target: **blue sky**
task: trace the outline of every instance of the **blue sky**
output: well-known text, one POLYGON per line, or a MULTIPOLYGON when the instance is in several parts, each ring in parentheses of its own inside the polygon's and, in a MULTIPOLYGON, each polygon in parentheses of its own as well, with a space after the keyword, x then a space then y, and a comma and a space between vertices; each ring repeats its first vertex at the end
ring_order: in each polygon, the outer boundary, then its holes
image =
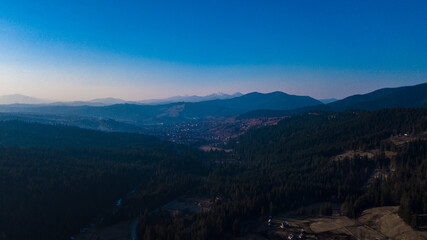
POLYGON ((82 100, 107 96, 135 100, 189 94, 205 95, 214 92, 284 91, 292 94, 307 95, 319 98, 335 97, 340 98, 357 93, 362 93, 383 87, 392 87, 427 82, 427 1, 211 1, 1 1, 0 3, 0 95, 17 93, 55 100, 82 100))

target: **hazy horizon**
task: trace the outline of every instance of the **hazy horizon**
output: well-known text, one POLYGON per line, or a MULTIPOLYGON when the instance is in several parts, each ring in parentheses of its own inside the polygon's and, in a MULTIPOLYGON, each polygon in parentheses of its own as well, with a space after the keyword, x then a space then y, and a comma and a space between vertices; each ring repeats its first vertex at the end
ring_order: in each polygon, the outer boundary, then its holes
POLYGON ((129 99, 118 97, 105 96, 93 98, 79 99, 80 98, 70 99, 50 99, 42 97, 38 97, 19 93, 6 94, 0 95, 0 97, 5 96, 14 96, 14 95, 39 99, 44 101, 46 103, 62 102, 85 101, 91 101, 99 99, 106 99, 110 98, 123 100, 129 102, 136 102, 152 100, 162 100, 175 97, 190 97, 195 96, 200 97, 204 97, 215 94, 221 95, 220 94, 232 95, 240 93, 244 95, 253 92, 257 92, 265 94, 270 93, 277 91, 283 92, 289 94, 300 96, 307 96, 312 97, 318 100, 336 99, 339 100, 343 99, 347 97, 359 94, 364 94, 369 93, 376 90, 384 88, 390 88, 410 86, 421 84, 423 84, 423 82, 420 83, 407 85, 387 86, 371 90, 368 90, 365 92, 354 93, 340 98, 334 97, 327 97, 319 98, 308 95, 302 94, 294 94, 278 90, 261 92, 263 91, 256 91, 244 92, 240 91, 232 92, 213 92, 205 94, 188 94, 174 95, 157 98, 135 99, 129 99))

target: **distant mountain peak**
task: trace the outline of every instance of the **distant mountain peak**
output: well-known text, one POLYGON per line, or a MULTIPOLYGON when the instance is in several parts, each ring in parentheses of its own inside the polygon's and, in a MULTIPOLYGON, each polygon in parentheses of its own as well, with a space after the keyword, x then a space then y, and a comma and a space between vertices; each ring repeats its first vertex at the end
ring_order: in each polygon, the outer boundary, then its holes
POLYGON ((41 99, 23 95, 21 94, 9 94, 11 95, 6 95, 0 96, 0 104, 41 104, 50 102, 49 100, 41 99))
POLYGON ((105 97, 107 98, 99 98, 90 100, 89 102, 94 103, 101 103, 106 105, 119 104, 126 103, 127 101, 122 99, 110 97, 105 97))
POLYGON ((328 98, 324 99, 318 99, 319 101, 325 104, 326 104, 338 101, 338 99, 334 98, 328 98))

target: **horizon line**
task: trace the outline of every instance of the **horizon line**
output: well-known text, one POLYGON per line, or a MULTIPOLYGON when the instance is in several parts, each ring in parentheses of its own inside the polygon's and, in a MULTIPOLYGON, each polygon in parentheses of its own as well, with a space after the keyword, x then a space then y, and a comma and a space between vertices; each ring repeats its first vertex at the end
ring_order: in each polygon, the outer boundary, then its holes
MULTIPOLYGON (((146 101, 156 101, 167 100, 171 98, 180 97, 202 97, 200 98, 207 97, 213 95, 228 95, 230 96, 238 94, 245 95, 252 93, 271 94, 269 93, 279 92, 291 95, 298 96, 307 96, 317 100, 325 100, 332 99, 341 100, 351 96, 367 94, 381 89, 388 89, 395 88, 408 87, 426 84, 427 82, 422 83, 409 85, 403 85, 395 87, 384 87, 363 93, 355 93, 342 98, 333 97, 333 96, 323 98, 319 98, 313 97, 309 95, 297 94, 293 94, 287 93, 283 91, 278 90, 265 92, 266 91, 251 91, 247 92, 237 91, 233 93, 227 93, 223 91, 218 91, 205 95, 188 94, 180 95, 174 95, 162 98, 152 98, 136 100, 129 100, 124 98, 107 96, 108 97, 100 97, 92 98, 85 100, 81 99, 69 100, 58 100, 48 99, 17 93, 0 95, 0 97, 5 97, 18 96, 22 97, 31 98, 34 100, 41 101, 39 104, 69 103, 78 102, 92 102, 96 103, 95 100, 101 100, 112 99, 117 100, 124 101, 124 103, 140 103, 146 101)), ((17 102, 15 103, 9 103, 12 104, 22 104, 17 102)))

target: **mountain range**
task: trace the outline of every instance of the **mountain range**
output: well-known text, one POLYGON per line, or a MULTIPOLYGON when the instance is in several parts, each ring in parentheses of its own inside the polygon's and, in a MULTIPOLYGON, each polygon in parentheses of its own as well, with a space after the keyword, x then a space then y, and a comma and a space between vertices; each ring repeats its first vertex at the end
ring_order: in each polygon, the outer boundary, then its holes
POLYGON ((214 100, 221 100, 233 98, 242 96, 243 94, 239 92, 233 93, 235 94, 229 94, 218 92, 220 93, 216 93, 205 96, 199 96, 195 95, 187 96, 175 96, 163 99, 156 99, 144 100, 138 101, 138 103, 155 105, 172 103, 179 102, 198 102, 214 100))
POLYGON ((43 114, 67 116, 75 116, 95 118, 110 119, 127 122, 138 123, 151 123, 173 121, 181 121, 189 119, 198 119, 208 117, 216 117, 236 115, 246 112, 258 109, 263 109, 286 110, 316 105, 322 104, 321 102, 310 97, 290 95, 282 92, 275 92, 266 94, 254 92, 237 97, 226 99, 219 99, 207 101, 195 102, 178 102, 166 104, 154 105, 131 104, 127 103, 104 106, 91 106, 87 105, 81 106, 57 105, 36 105, 20 104, 4 105, 0 106, 0 112, 43 114))
POLYGON ((238 93, 232 95, 222 94, 214 94, 203 97, 193 96, 176 97, 160 100, 151 100, 152 105, 137 103, 130 103, 119 99, 111 98, 90 100, 90 104, 80 105, 76 102, 68 105, 54 104, 18 104, 0 105, 0 112, 9 113, 33 114, 39 116, 59 116, 63 119, 72 117, 80 120, 91 118, 91 119, 106 120, 110 119, 128 124, 142 125, 184 121, 212 117, 234 116, 238 115, 242 118, 285 116, 311 111, 341 111, 358 109, 363 110, 375 110, 384 108, 407 107, 427 107, 427 83, 412 86, 380 89, 370 93, 351 96, 344 99, 331 102, 327 104, 308 96, 300 96, 292 95, 281 92, 262 93, 254 92, 243 95, 238 93), (160 102, 179 101, 175 102, 160 104, 160 102), (215 100, 198 101, 211 98, 215 100))
POLYGON ((393 88, 384 88, 365 94, 359 94, 326 104, 288 110, 261 109, 247 112, 239 116, 241 118, 270 117, 274 117, 294 115, 306 112, 315 111, 335 111, 358 110, 365 110, 370 111, 388 108, 423 108, 427 107, 427 83, 419 84, 418 85, 393 88))
POLYGON ((195 95, 187 96, 175 96, 167 98, 161 99, 154 99, 135 101, 129 101, 117 98, 110 97, 93 99, 88 101, 75 101, 65 102, 42 99, 27 96, 19 94, 6 95, 0 96, 0 104, 8 105, 13 104, 42 104, 56 106, 105 106, 117 104, 145 104, 156 105, 172 103, 179 102, 197 102, 213 100, 222 99, 228 99, 242 96, 242 93, 237 92, 233 94, 220 93, 216 93, 205 96, 199 96, 195 95))
POLYGON ((6 95, 0 96, 0 104, 14 104, 18 103, 23 104, 44 104, 49 102, 49 100, 47 100, 36 98, 31 97, 19 94, 13 94, 9 95, 6 95))

